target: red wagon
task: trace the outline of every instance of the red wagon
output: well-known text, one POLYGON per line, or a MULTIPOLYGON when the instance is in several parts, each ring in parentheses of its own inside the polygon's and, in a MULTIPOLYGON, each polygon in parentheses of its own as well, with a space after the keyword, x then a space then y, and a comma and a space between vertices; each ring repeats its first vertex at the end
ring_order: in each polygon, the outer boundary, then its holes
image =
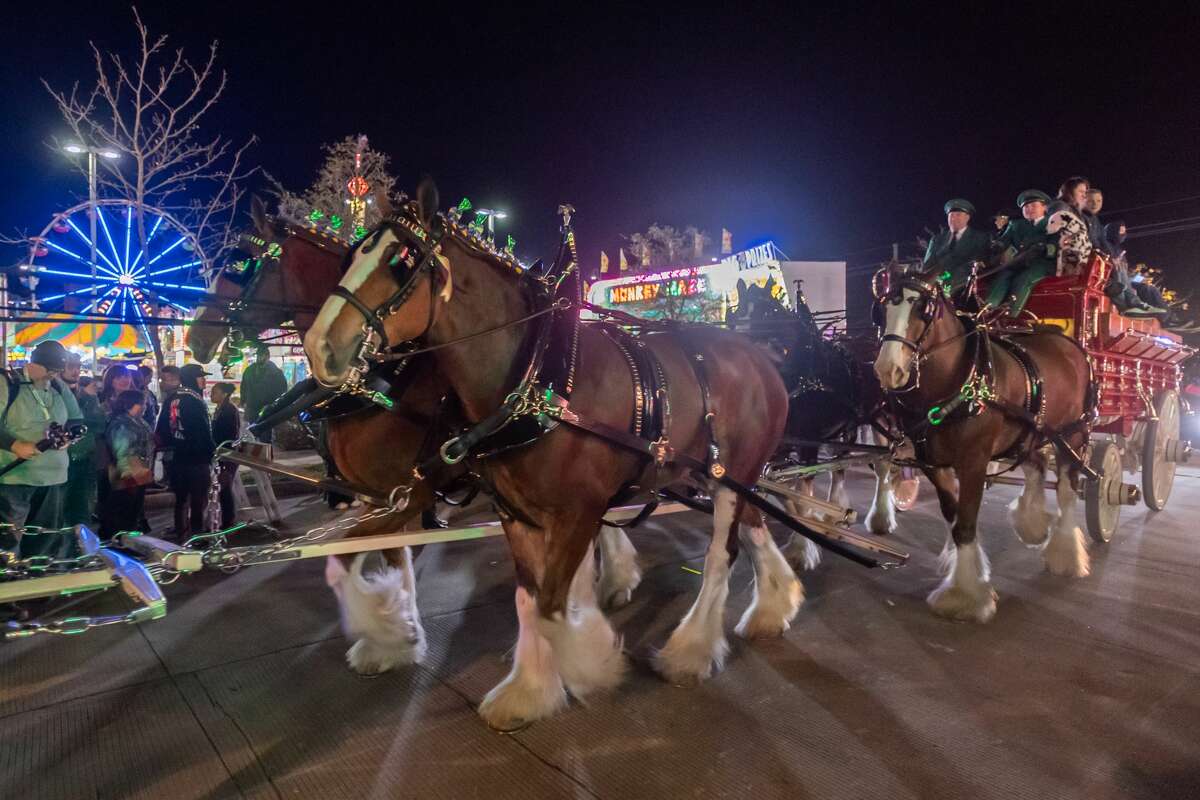
POLYGON ((1137 492, 1122 482, 1122 469, 1134 474, 1141 469, 1141 494, 1149 508, 1159 511, 1165 508, 1173 483, 1177 463, 1187 462, 1191 444, 1179 439, 1181 414, 1187 410, 1181 395, 1184 362, 1196 352, 1174 334, 1164 330, 1156 318, 1133 318, 1122 316, 1103 291, 1114 265, 1097 252, 1079 275, 1048 278, 1039 283, 1025 307, 1043 323, 1057 326, 1081 344, 1090 357, 1098 395, 1099 420, 1094 427, 1088 455, 1089 466, 1102 477, 1085 485, 1087 529, 1096 541, 1108 542, 1117 528, 1121 505, 1136 502, 1137 492))

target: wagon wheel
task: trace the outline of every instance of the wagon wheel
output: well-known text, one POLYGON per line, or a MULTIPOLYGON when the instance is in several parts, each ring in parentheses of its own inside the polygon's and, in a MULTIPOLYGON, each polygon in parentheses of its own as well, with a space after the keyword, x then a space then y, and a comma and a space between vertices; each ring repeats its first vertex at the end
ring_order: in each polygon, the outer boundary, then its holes
POLYGON ((895 481, 893 492, 894 503, 896 510, 904 512, 909 510, 915 505, 919 491, 919 476, 915 474, 912 469, 907 467, 902 469, 900 477, 895 481))
POLYGON ((1159 394, 1155 402, 1156 419, 1145 423, 1142 457, 1142 489, 1146 505, 1152 510, 1159 511, 1164 509, 1171 492, 1176 469, 1175 455, 1173 451, 1177 449, 1180 426, 1180 402, 1176 391, 1168 390, 1159 394))
POLYGON ((1122 479, 1122 461, 1118 446, 1111 441, 1102 440, 1093 442, 1088 462, 1089 467, 1098 474, 1098 480, 1085 480, 1085 511, 1088 533, 1097 543, 1106 543, 1110 541, 1119 523, 1121 505, 1119 501, 1122 479))

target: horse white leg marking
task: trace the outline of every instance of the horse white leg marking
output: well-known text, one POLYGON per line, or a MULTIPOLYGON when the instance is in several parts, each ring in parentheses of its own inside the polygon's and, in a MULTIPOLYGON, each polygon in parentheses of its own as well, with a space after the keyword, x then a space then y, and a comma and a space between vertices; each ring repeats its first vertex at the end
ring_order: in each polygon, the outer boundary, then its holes
POLYGON ((1058 468, 1057 496, 1059 507, 1059 516, 1053 532, 1044 552, 1044 558, 1047 569, 1053 574, 1068 577, 1086 577, 1090 572, 1090 558, 1086 548, 1083 532, 1076 522, 1076 508, 1079 497, 1070 482, 1069 467, 1065 465, 1058 468))
POLYGON ((732 491, 723 488, 715 490, 713 498, 714 533, 705 559, 702 586, 695 601, 655 659, 656 668, 669 682, 680 684, 694 683, 710 677, 714 668, 722 669, 729 646, 724 633, 724 606, 728 596, 728 581, 730 566, 727 542, 735 518, 736 498, 732 491))
POLYGON ((893 490, 894 481, 899 475, 899 469, 893 467, 890 461, 882 459, 873 463, 872 468, 876 476, 875 495, 865 520, 868 531, 878 535, 887 535, 893 533, 897 527, 893 490))
POLYGON ((623 606, 631 600, 632 593, 639 584, 642 576, 636 557, 636 550, 622 528, 601 525, 598 540, 598 545, 600 556, 600 575, 597 591, 601 607, 618 608, 623 606))
MULTIPOLYGON (((787 543, 783 549, 783 553, 787 561, 796 568, 802 568, 806 570, 814 569, 819 565, 821 558, 821 550, 813 542, 797 533, 792 532, 787 543)), ((794 517, 800 518, 808 515, 809 511, 794 500, 787 498, 786 503, 789 513, 794 517)), ((814 496, 813 478, 802 478, 798 491, 808 496, 814 496)))
POLYGON ((1010 506, 1012 521, 1017 535, 1026 545, 1038 547, 1046 543, 1049 529, 1052 519, 1045 507, 1045 496, 1044 469, 1039 465, 1027 462, 1021 466, 1025 476, 1025 484, 1022 493, 1010 506))
POLYGON ((795 573, 775 544, 767 528, 741 525, 739 538, 749 551, 754 569, 754 598, 734 630, 743 638, 756 638, 780 636, 788 629, 804 600, 804 588, 795 573))
POLYGON ((969 544, 956 547, 948 560, 952 561, 949 574, 945 577, 940 586, 929 595, 928 602, 934 612, 940 616, 963 621, 988 622, 996 613, 996 595, 989 581, 990 567, 985 553, 978 540, 969 544))
POLYGON ((627 667, 620 640, 596 603, 594 558, 589 550, 578 568, 571 585, 567 613, 550 619, 538 616, 537 629, 551 644, 562 680, 572 695, 581 699, 593 691, 613 688, 623 680, 627 667))
POLYGON ((538 632, 536 600, 525 588, 517 587, 515 599, 519 628, 512 669, 503 681, 488 692, 479 706, 478 713, 494 729, 508 731, 519 729, 538 719, 553 715, 567 704, 567 696, 557 669, 554 653, 550 642, 538 632))
POLYGON ((830 488, 828 498, 829 502, 842 508, 849 508, 849 501, 845 483, 846 474, 844 470, 836 470, 832 472, 830 488))
POLYGON ((386 564, 380 572, 370 575, 363 575, 363 565, 369 554, 361 553, 356 556, 348 573, 328 564, 326 573, 339 599, 344 630, 349 637, 358 639, 346 653, 348 665, 357 673, 367 675, 379 674, 400 665, 419 662, 425 655, 427 647, 416 601, 416 588, 410 549, 404 548, 403 564, 397 567, 386 564))

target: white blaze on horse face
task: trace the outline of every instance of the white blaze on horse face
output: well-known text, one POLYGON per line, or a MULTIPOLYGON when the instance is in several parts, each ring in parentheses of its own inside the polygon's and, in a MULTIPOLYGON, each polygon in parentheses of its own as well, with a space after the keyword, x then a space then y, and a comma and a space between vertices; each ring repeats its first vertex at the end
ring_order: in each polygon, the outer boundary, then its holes
MULTIPOLYGON (((914 353, 907 347, 894 340, 883 343, 875 363, 874 369, 884 389, 900 389, 908 381, 914 353)), ((885 334, 906 338, 912 311, 920 296, 915 290, 904 289, 900 303, 895 304, 889 303, 885 304, 886 312, 885 334)))
MULTIPOLYGON (((333 385, 341 383, 355 350, 361 341, 361 319, 354 319, 353 335, 339 342, 333 338, 335 322, 347 304, 343 298, 331 295, 325 302, 304 340, 305 351, 314 375, 322 384, 333 385)), ((353 294, 357 292, 379 265, 379 260, 388 249, 388 244, 398 240, 394 233, 385 229, 378 234, 378 239, 368 252, 358 251, 350 267, 338 285, 353 294)))

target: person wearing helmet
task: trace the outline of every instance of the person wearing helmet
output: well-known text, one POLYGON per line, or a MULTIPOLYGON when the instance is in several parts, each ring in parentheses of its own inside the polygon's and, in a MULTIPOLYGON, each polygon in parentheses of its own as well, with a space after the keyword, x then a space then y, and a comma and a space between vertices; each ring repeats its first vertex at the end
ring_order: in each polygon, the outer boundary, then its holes
MULTIPOLYGON (((0 382, 0 469, 21 462, 0 477, 0 521, 17 527, 28 526, 59 528, 63 527, 64 486, 68 478, 69 459, 66 449, 39 450, 37 444, 44 439, 51 423, 65 425, 82 422, 82 414, 75 398, 60 377, 67 366, 68 352, 58 341, 43 341, 33 349, 29 361, 23 368, 4 372, 0 382)), ((47 535, 23 537, 20 531, 0 532, 0 550, 18 550, 22 557, 35 554, 66 555, 71 546, 71 537, 47 535)))

